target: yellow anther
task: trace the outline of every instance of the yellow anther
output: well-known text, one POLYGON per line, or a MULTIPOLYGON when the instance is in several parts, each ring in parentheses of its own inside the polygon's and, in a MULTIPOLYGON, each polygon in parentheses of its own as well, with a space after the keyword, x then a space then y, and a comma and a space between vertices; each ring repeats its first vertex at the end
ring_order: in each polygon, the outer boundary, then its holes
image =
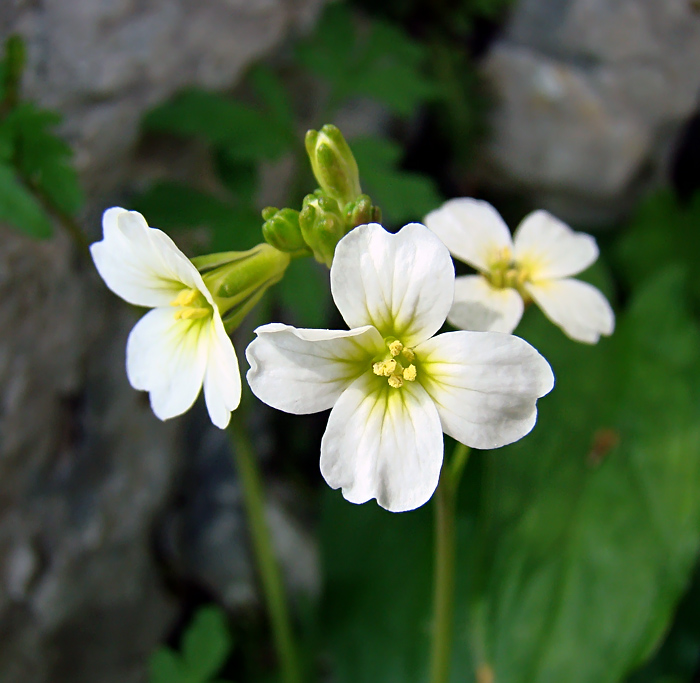
POLYGON ((171 303, 170 306, 188 306, 193 303, 195 299, 199 296, 199 292, 195 289, 183 289, 171 303))
POLYGON ((396 368, 396 361, 393 359, 388 359, 388 360, 377 362, 373 364, 373 371, 375 375, 390 377, 396 368))
POLYGON ((413 381, 416 379, 417 373, 416 367, 412 364, 403 370, 403 379, 409 381, 413 381))
POLYGON ((403 356, 409 363, 413 361, 415 358, 415 354, 413 350, 409 348, 405 347, 403 350, 403 356))
POLYGON ((404 348, 402 343, 398 339, 389 344, 389 350, 392 356, 397 356, 401 353, 404 348))
POLYGON ((402 386, 403 384, 403 380, 400 376, 392 375, 388 377, 388 381, 389 385, 394 388, 398 388, 402 386))
POLYGON ((184 307, 179 310, 175 312, 174 319, 197 319, 206 317, 210 315, 210 310, 206 308, 190 307, 184 307))

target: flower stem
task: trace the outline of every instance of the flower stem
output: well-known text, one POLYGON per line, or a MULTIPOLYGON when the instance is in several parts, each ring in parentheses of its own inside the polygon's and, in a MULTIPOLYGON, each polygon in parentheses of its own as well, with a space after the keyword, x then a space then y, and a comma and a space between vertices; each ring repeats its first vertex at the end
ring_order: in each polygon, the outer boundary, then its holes
POLYGON ((456 539, 455 538, 455 516, 458 485, 469 455, 469 448, 458 442, 449 463, 444 463, 435 497, 435 553, 433 607, 433 633, 430 672, 430 683, 447 683, 449 679, 453 637, 456 539))
POLYGON ((247 517, 259 575, 272 628, 273 638, 281 669, 283 683, 301 683, 302 679, 299 659, 291 625, 289 611, 280 570, 274 552, 269 529, 265 517, 263 486, 256 455, 249 440, 242 417, 234 412, 231 425, 228 430, 238 471, 241 478, 247 517))

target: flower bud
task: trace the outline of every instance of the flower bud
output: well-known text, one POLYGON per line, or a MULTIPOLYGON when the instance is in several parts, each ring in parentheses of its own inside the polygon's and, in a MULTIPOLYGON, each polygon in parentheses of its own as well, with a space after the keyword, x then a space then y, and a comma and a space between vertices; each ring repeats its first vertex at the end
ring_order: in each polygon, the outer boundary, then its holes
POLYGON ((299 216, 300 229, 306 243, 311 249, 316 260, 330 267, 333 257, 336 245, 346 232, 346 225, 337 202, 319 191, 314 194, 307 195, 304 199, 302 209, 299 216))
POLYGON ((341 207, 354 200, 361 194, 358 166, 350 148, 338 128, 330 124, 325 124, 320 131, 309 130, 306 135, 305 142, 308 155, 316 178, 322 191, 327 195, 338 202, 341 207))
POLYGON ((280 251, 298 255, 308 254, 309 250, 303 238, 299 224, 299 211, 287 208, 279 210, 273 207, 268 207, 263 210, 262 215, 265 221, 262 227, 263 236, 266 242, 280 251))
POLYGON ((232 332, 257 303, 268 288, 281 280, 290 261, 290 255, 262 242, 252 249, 244 252, 224 252, 195 258, 191 260, 199 271, 220 312, 227 332, 232 332))
POLYGON ((380 208, 372 205, 371 199, 367 194, 362 194, 354 201, 345 206, 345 216, 346 230, 348 231, 360 225, 371 223, 381 223, 382 212, 380 208))

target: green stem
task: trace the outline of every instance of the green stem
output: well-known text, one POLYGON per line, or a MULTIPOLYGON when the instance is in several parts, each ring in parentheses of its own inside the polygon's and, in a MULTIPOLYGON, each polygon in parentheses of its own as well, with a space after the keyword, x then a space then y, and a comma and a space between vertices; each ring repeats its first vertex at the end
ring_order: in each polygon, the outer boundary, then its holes
POLYGON ((455 535, 455 519, 457 491, 460 479, 468 458, 469 448, 458 442, 449 463, 444 463, 435 497, 435 550, 433 612, 433 634, 431 656, 430 683, 447 683, 449 677, 453 637, 456 540, 455 535))
POLYGON ((237 467, 241 479, 250 534, 273 634, 274 643, 278 656, 284 683, 301 683, 302 679, 299 659, 293 635, 288 607, 280 570, 274 552, 269 529, 265 517, 263 487, 256 456, 249 439, 241 416, 234 413, 231 425, 228 430, 232 444, 237 467))

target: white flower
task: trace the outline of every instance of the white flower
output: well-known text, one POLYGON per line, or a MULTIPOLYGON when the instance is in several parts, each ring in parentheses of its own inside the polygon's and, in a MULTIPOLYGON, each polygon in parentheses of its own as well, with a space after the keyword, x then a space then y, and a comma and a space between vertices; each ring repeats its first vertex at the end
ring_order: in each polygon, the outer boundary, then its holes
POLYGON ((338 243, 331 269, 331 289, 334 300, 350 331, 296 329, 279 323, 262 326, 246 352, 251 368, 247 376, 252 391, 266 404, 297 415, 332 409, 321 445, 321 472, 331 488, 341 488, 346 499, 357 504, 376 498, 381 506, 392 511, 406 511, 426 503, 437 486, 443 455, 443 432, 476 449, 496 448, 519 439, 530 431, 536 422, 536 399, 551 391, 554 382, 550 366, 535 349, 519 338, 498 333, 454 332, 432 337, 441 328, 453 300, 454 268, 446 247, 421 224, 410 224, 393 236, 376 223, 357 227, 338 243))
POLYGON ((240 404, 241 382, 235 350, 225 331, 221 317, 213 298, 196 268, 164 232, 149 227, 141 214, 115 207, 104 212, 103 219, 103 240, 91 245, 91 254, 101 277, 113 292, 131 304, 153 308, 133 328, 127 341, 126 366, 129 382, 136 389, 149 391, 152 408, 156 416, 163 420, 182 414, 192 406, 203 385, 206 403, 212 422, 221 429, 227 427, 231 412, 240 404))
POLYGON ((455 326, 464 329, 512 332, 521 319, 525 303, 534 300, 549 319, 574 340, 595 344, 601 335, 610 335, 614 328, 614 314, 608 302, 599 290, 587 283, 570 278, 588 268, 598 257, 598 249, 594 237, 574 231, 546 211, 534 211, 521 222, 512 238, 506 225, 496 210, 488 202, 467 198, 449 200, 426 217, 425 223, 443 242, 454 256, 478 270, 480 274, 456 277, 454 303, 447 319, 455 326))

